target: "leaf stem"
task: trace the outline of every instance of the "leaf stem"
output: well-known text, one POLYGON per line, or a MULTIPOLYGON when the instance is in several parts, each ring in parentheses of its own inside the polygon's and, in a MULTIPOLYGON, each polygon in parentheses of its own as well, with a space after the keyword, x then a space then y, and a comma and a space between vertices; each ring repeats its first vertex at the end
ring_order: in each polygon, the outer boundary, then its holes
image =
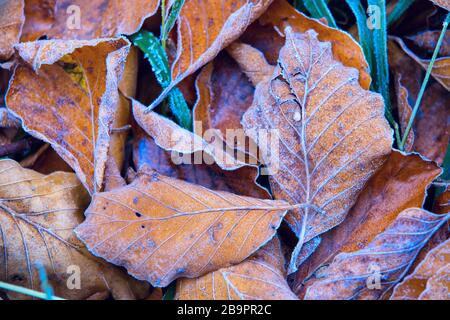
MULTIPOLYGON (((48 298, 47 294, 26 288, 18 286, 3 282, 0 281, 0 289, 2 289, 33 297, 45 300, 49 299, 48 298)), ((54 296, 52 296, 50 300, 65 300, 65 299, 54 296)))
POLYGON ((411 129, 418 111, 420 104, 428 82, 433 68, 434 63, 440 50, 448 25, 450 21, 450 11, 446 17, 445 21, 443 22, 443 26, 436 46, 429 64, 423 81, 417 98, 411 115, 407 126, 404 133, 403 132, 403 137, 400 146, 399 145, 400 150, 403 150, 409 133, 411 129))

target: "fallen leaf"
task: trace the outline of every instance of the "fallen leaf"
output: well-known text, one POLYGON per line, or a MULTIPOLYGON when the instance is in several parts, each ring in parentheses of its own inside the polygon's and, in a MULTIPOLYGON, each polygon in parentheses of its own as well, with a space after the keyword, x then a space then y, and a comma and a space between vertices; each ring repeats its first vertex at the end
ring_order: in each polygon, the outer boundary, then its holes
MULTIPOLYGON (((428 287, 427 283, 431 280, 430 279, 435 277, 439 278, 440 270, 446 269, 447 276, 449 271, 448 268, 450 265, 450 240, 447 241, 430 251, 425 258, 417 267, 414 272, 405 278, 402 282, 395 286, 392 296, 389 298, 392 300, 415 300, 420 299, 428 287)), ((447 300, 449 298, 448 294, 448 287, 447 289, 447 294, 443 300, 447 300)), ((436 291, 432 289, 426 295, 431 294, 431 291, 436 291)), ((446 280, 448 286, 450 280, 446 280)), ((437 280, 432 280, 433 282, 437 280)))
POLYGON ((352 252, 361 249, 369 244, 376 236, 384 231, 397 217, 403 211, 412 207, 421 207, 424 203, 428 188, 431 184, 441 173, 441 169, 433 162, 425 160, 419 154, 407 154, 394 150, 381 168, 368 182, 344 221, 339 225, 321 236, 321 244, 308 260, 301 266, 296 274, 294 287, 297 293, 304 294, 303 282, 314 277, 314 273, 331 262, 336 255, 343 252, 352 252))
POLYGON ((177 281, 177 287, 175 299, 180 300, 296 300, 298 299, 289 287, 286 281, 286 273, 284 265, 285 261, 281 249, 280 240, 276 237, 246 260, 237 265, 221 269, 205 275, 199 278, 191 279, 182 278, 177 281))
POLYGON ((419 297, 420 300, 449 300, 450 292, 450 283, 449 279, 450 275, 450 264, 448 264, 441 269, 434 275, 428 280, 426 289, 419 297))
MULTIPOLYGON (((450 57, 447 56, 445 57, 436 58, 431 73, 434 79, 438 81, 445 88, 449 91, 450 89, 450 57)), ((429 64, 431 60, 423 59, 418 56, 411 50, 407 47, 403 40, 397 37, 391 37, 402 49, 407 55, 413 59, 425 70, 427 69, 429 64)))
POLYGON ((259 17, 269 6, 272 0, 234 0, 224 2, 220 0, 211 0, 207 3, 201 0, 186 0, 182 8, 177 21, 178 26, 177 33, 177 57, 172 66, 172 82, 155 101, 151 104, 150 108, 158 105, 171 89, 179 84, 180 82, 217 56, 220 51, 239 37, 253 21, 259 17))
MULTIPOLYGON (((276 130, 279 140, 279 154, 270 159, 266 159, 266 163, 278 163, 277 171, 269 177, 272 190, 275 198, 288 200, 291 204, 305 204, 304 208, 291 211, 286 217, 287 222, 299 238, 299 242, 292 256, 288 273, 294 272, 296 268, 295 264, 302 245, 309 240, 337 225, 342 222, 365 183, 382 164, 391 150, 392 132, 384 117, 384 105, 380 95, 364 90, 359 86, 357 70, 345 67, 333 58, 331 44, 318 41, 316 33, 312 31, 302 34, 293 33, 291 28, 286 28, 286 45, 281 49, 279 62, 271 81, 261 83, 256 87, 254 104, 244 115, 242 122, 247 133, 254 141, 258 141, 257 131, 262 130, 276 130)), ((269 154, 268 145, 259 145, 263 155, 269 154)))
MULTIPOLYGON (((89 196, 74 174, 60 172, 45 176, 34 171, 22 168, 17 162, 10 160, 0 160, 0 179, 3 183, 0 187, 0 243, 3 252, 0 256, 0 281, 2 281, 40 291, 40 281, 36 264, 41 263, 48 273, 49 283, 55 291, 55 295, 68 299, 84 299, 99 291, 110 291, 116 299, 135 299, 132 289, 136 290, 137 297, 142 298, 149 286, 143 284, 139 284, 118 270, 91 255, 76 237, 73 230, 83 219, 83 212, 89 202, 89 196), (72 291, 68 284, 76 285, 73 276, 79 270, 81 289, 72 291)), ((22 299, 27 297, 10 292, 9 297, 22 299)))
MULTIPOLYGON (((184 155, 189 155, 199 153, 203 156, 196 160, 197 164, 205 163, 210 164, 216 163, 221 168, 225 170, 234 170, 248 165, 244 159, 235 157, 233 153, 223 148, 222 140, 217 143, 210 143, 202 137, 187 130, 179 126, 172 121, 152 111, 146 114, 146 107, 141 104, 137 101, 133 100, 132 106, 135 119, 141 128, 143 128, 148 135, 153 138, 157 145, 167 151, 175 152, 184 155)), ((184 157, 181 156, 178 161, 182 163, 184 157)))
POLYGON ((19 41, 20 35, 25 18, 23 14, 24 3, 23 0, 2 0, 0 3, 0 34, 2 35, 0 39, 0 61, 7 60, 13 55, 14 51, 14 47, 19 41))
POLYGON ((69 41, 53 40, 23 43, 17 46, 17 51, 26 63, 16 67, 6 98, 7 107, 22 120, 26 131, 39 139, 49 143, 68 164, 73 168, 84 185, 91 193, 102 188, 106 161, 110 146, 111 134, 119 102, 118 83, 129 48, 129 42, 122 38, 86 41, 82 40, 69 41))
MULTIPOLYGON (((134 150, 133 154, 135 167, 139 168, 144 165, 146 165, 163 175, 174 178, 197 184, 210 189, 221 191, 226 191, 262 199, 270 198, 270 193, 256 182, 258 175, 258 170, 250 166, 246 166, 233 171, 223 170, 215 164, 209 165, 205 163, 197 164, 175 164, 171 157, 171 153, 159 147, 152 138, 147 135, 139 127, 134 130, 134 150)), ((201 157, 201 155, 193 154, 191 158, 201 157)))
POLYGON ((165 287, 175 279, 182 277, 197 277, 212 271, 241 262, 273 237, 289 206, 283 201, 262 200, 211 190, 179 180, 163 176, 145 167, 141 167, 141 171, 132 184, 109 192, 95 194, 86 214, 87 218, 76 230, 77 235, 87 246, 91 252, 117 265, 125 267, 129 273, 138 279, 149 281, 154 287, 165 287))
POLYGON ((449 215, 436 215, 418 208, 411 208, 400 213, 390 227, 373 239, 370 244, 361 250, 349 253, 342 253, 336 256, 328 268, 321 274, 321 278, 314 281, 307 287, 305 300, 328 299, 362 299, 371 300, 380 298, 401 280, 413 262, 415 257, 422 247, 428 240, 448 219, 449 215))
POLYGON ((25 7, 26 19, 23 32, 22 41, 34 41, 46 35, 48 39, 89 39, 116 37, 123 34, 130 35, 134 33, 140 29, 145 19, 154 15, 158 9, 160 0, 136 0, 130 1, 110 0, 27 0, 25 7))
POLYGON ((278 52, 285 43, 282 32, 286 27, 290 26, 294 32, 303 33, 311 29, 317 32, 319 41, 332 43, 332 50, 335 60, 340 61, 344 66, 358 69, 359 73, 359 81, 362 88, 368 90, 371 82, 368 66, 361 47, 349 34, 343 31, 329 27, 320 20, 309 18, 300 12, 296 10, 285 0, 275 0, 272 4, 254 25, 243 36, 242 41, 251 45, 264 53, 269 63, 276 64, 278 57, 278 52))

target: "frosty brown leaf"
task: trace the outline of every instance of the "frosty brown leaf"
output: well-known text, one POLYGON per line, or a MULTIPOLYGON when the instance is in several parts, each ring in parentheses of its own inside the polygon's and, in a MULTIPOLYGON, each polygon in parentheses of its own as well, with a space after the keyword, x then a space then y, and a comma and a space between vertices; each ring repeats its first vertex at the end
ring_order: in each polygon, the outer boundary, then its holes
MULTIPOLYGON (((136 297, 131 289, 130 284, 136 291, 137 297, 144 297, 147 285, 138 284, 120 271, 91 255, 76 237, 73 230, 83 219, 83 212, 89 202, 89 196, 73 173, 56 173, 46 176, 31 170, 24 169, 13 160, 0 160, 0 247, 2 248, 0 256, 0 280, 39 291, 41 285, 37 267, 38 263, 43 265, 49 276, 49 281, 56 295, 68 299, 84 299, 99 291, 111 292, 116 299, 132 299, 136 297), (80 270, 80 280, 82 285, 79 290, 71 290, 67 285, 69 278, 73 271, 69 272, 71 266, 78 266, 80 270)), ((10 292, 10 297, 23 299, 27 297, 10 292)))
MULTIPOLYGON (((292 256, 289 272, 296 271, 295 261, 303 243, 326 231, 342 222, 365 183, 382 164, 391 150, 392 133, 384 117, 384 105, 380 95, 362 89, 359 84, 357 70, 345 67, 333 58, 330 43, 318 41, 314 30, 299 35, 286 28, 286 45, 281 49, 277 67, 271 80, 259 84, 256 89, 253 105, 244 115, 242 122, 248 135, 258 142, 257 130, 276 130, 279 141, 279 155, 265 161, 279 166, 277 171, 269 177, 272 190, 277 199, 284 199, 292 204, 305 203, 304 209, 292 211, 287 215, 286 220, 300 240, 292 256)), ((260 146, 264 155, 270 154, 265 145, 260 146)))
POLYGON ((192 279, 181 278, 177 282, 176 299, 181 300, 297 300, 297 298, 288 285, 286 279, 285 263, 279 239, 276 237, 246 260, 237 265, 226 268, 223 268, 198 278, 192 279))
POLYGON ((87 218, 75 231, 93 254, 101 257, 114 264, 125 267, 130 274, 139 279, 148 281, 154 286, 163 288, 179 277, 197 277, 212 271, 241 262, 273 237, 289 206, 283 201, 263 200, 216 191, 175 179, 163 176, 145 167, 141 167, 141 171, 131 185, 108 192, 95 194, 86 214, 87 218))

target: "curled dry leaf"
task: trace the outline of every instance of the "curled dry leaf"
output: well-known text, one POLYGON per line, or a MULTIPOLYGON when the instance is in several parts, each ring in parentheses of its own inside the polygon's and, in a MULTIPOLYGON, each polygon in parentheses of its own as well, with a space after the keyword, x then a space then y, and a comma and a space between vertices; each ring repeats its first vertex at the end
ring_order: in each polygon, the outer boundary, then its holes
POLYGON ((434 179, 441 175, 441 170, 434 162, 425 160, 420 155, 414 154, 405 154, 394 150, 381 168, 368 182, 359 196, 357 201, 341 224, 321 236, 321 244, 308 260, 300 267, 297 273, 294 286, 300 295, 304 294, 303 281, 313 278, 316 271, 320 277, 320 268, 330 263, 337 254, 344 252, 352 252, 361 249, 370 243, 376 236, 384 231, 397 217, 402 211, 412 207, 421 207, 424 203, 428 188, 434 179))
MULTIPOLYGON (((450 125, 450 109, 447 102, 450 98, 450 93, 437 82, 430 84, 425 91, 422 100, 419 110, 415 118, 411 132, 413 132, 408 138, 407 142, 412 142, 410 137, 414 135, 414 142, 411 149, 411 143, 407 144, 408 150, 413 150, 432 160, 440 164, 443 162, 449 141, 450 133, 448 129, 450 125)), ((393 41, 389 41, 389 63, 396 77, 396 83, 400 90, 397 90, 397 99, 401 102, 398 104, 399 112, 400 125, 404 132, 409 120, 408 114, 414 105, 420 89, 421 83, 423 79, 423 71, 417 63, 403 52, 399 46, 393 41)))
POLYGON ((213 59, 224 48, 234 41, 245 31, 247 27, 265 11, 273 0, 231 0, 227 1, 215 0, 209 0, 207 3, 202 0, 186 0, 182 8, 177 21, 178 26, 177 33, 177 51, 176 58, 172 67, 172 82, 170 86, 164 90, 160 97, 153 102, 151 107, 158 105, 170 90, 188 76, 213 59))
POLYGON ((276 237, 246 260, 237 265, 226 268, 223 268, 195 279, 187 279, 183 278, 178 280, 175 298, 179 300, 297 300, 297 298, 288 285, 286 281, 286 273, 284 265, 285 261, 283 256, 279 239, 276 237))
MULTIPOLYGON (((159 173, 169 177, 175 178, 200 185, 213 190, 226 191, 257 198, 270 198, 269 192, 257 183, 258 170, 250 166, 246 166, 233 171, 221 170, 219 166, 215 164, 209 165, 203 162, 199 164, 175 164, 171 156, 171 153, 159 147, 152 138, 147 135, 139 127, 134 130, 134 150, 133 154, 135 167, 139 168, 145 164, 159 173)), ((193 154, 191 160, 201 157, 202 155, 193 154)))
MULTIPOLYGON (((208 143, 203 137, 189 131, 179 126, 172 121, 154 112, 150 112, 146 113, 146 107, 141 104, 137 101, 133 100, 132 106, 135 119, 141 128, 143 128, 148 135, 153 138, 157 145, 165 150, 180 153, 184 155, 189 155, 197 153, 203 154, 203 158, 200 159, 200 163, 206 159, 210 159, 211 163, 216 163, 221 169, 228 170, 235 170, 247 165, 244 159, 234 157, 233 153, 224 150, 222 142, 216 143, 208 143)), ((178 159, 179 162, 183 159, 178 159)))
POLYGON ((450 264, 448 264, 441 269, 434 275, 428 280, 426 288, 419 298, 421 300, 450 300, 450 269, 450 264))
MULTIPOLYGON (((446 56, 447 57, 441 57, 436 59, 433 66, 431 73, 435 80, 442 84, 443 87, 450 91, 450 57, 446 56)), ((425 70, 426 70, 431 60, 423 59, 418 56, 412 51, 407 47, 403 40, 397 37, 391 37, 402 49, 407 55, 413 59, 425 70)))
POLYGON ((343 31, 329 27, 321 21, 309 18, 295 9, 285 0, 275 0, 258 21, 254 23, 242 37, 242 41, 252 45, 263 52, 268 60, 272 64, 276 64, 278 57, 278 52, 284 44, 284 41, 282 32, 286 27, 290 26, 294 32, 303 33, 311 29, 318 33, 318 40, 331 43, 333 55, 335 59, 341 62, 344 66, 356 68, 359 72, 359 80, 361 87, 368 90, 371 82, 367 61, 365 59, 362 49, 356 41, 347 33, 343 31))
POLYGON ((20 38, 20 35, 25 18, 23 13, 24 5, 24 0, 4 0, 0 2, 0 35, 1 33, 0 42, 0 61, 9 59, 13 55, 14 51, 14 45, 18 43, 20 38))
MULTIPOLYGON (((316 33, 312 31, 302 34, 293 33, 291 28, 286 28, 286 44, 281 50, 278 64, 271 81, 261 83, 257 86, 252 107, 244 115, 242 124, 249 136, 257 142, 259 130, 274 130, 279 140, 279 154, 270 156, 265 163, 278 164, 277 171, 269 177, 272 190, 277 199, 284 199, 293 204, 305 204, 304 208, 291 211, 285 219, 299 238, 299 243, 292 256, 289 271, 293 272, 296 268, 295 264, 302 245, 309 240, 337 225, 342 222, 365 183, 382 164, 391 150, 392 132, 384 117, 384 106, 381 96, 362 89, 358 82, 358 70, 344 66, 333 58, 331 44, 318 41, 316 33)), ((269 154, 271 146, 259 145, 265 155, 269 154)))
POLYGON ((47 36, 50 39, 90 39, 116 37, 124 34, 129 35, 134 33, 140 29, 145 19, 155 14, 159 5, 160 0, 135 0, 131 1, 113 0, 26 0, 25 11, 26 19, 21 41, 33 41, 38 39, 43 36, 47 36))
POLYGON ((410 267, 419 251, 430 238, 448 219, 449 215, 436 215, 418 208, 411 208, 400 213, 394 222, 382 233, 375 237, 370 244, 361 250, 349 253, 342 253, 336 256, 328 268, 321 274, 321 278, 313 281, 308 286, 305 297, 306 300, 339 299, 360 299, 371 300, 380 298, 401 280, 410 267))
MULTIPOLYGON (((0 256, 0 280, 17 285, 40 291, 40 280, 37 267, 38 263, 42 264, 48 273, 49 281, 56 295, 68 299, 84 299, 98 292, 105 291, 111 292, 116 299, 131 299, 136 298, 131 288, 135 289, 137 298, 142 298, 149 286, 136 282, 123 273, 91 255, 76 237, 73 230, 83 219, 83 212, 89 202, 89 196, 73 173, 56 173, 46 176, 31 170, 24 169, 13 160, 0 160, 0 179, 2 183, 0 187, 0 248, 2 248, 0 256), (66 285, 74 271, 73 266, 78 266, 80 270, 81 290, 70 290, 66 285)), ((10 298, 24 298, 26 297, 9 292, 10 298)))
POLYGON ((148 281, 155 287, 165 287, 175 279, 182 277, 197 277, 212 271, 241 262, 273 237, 289 206, 283 201, 261 200, 208 189, 179 180, 163 176, 144 166, 133 183, 125 187, 94 195, 91 205, 86 212, 87 218, 76 230, 77 235, 87 246, 91 252, 117 265, 125 267, 131 275, 139 279, 148 281))
POLYGON ((116 39, 84 40, 65 41, 53 40, 24 43, 17 46, 17 51, 25 62, 16 68, 6 97, 7 107, 23 121, 24 129, 32 135, 51 144, 61 157, 71 166, 90 193, 102 189, 107 156, 110 148, 111 133, 119 104, 118 84, 129 48, 129 42, 121 38, 116 39))
POLYGON ((442 279, 442 283, 446 283, 443 298, 435 297, 438 299, 448 300, 450 298, 449 294, 450 280, 448 277, 449 273, 450 259, 450 240, 448 240, 429 252, 425 258, 417 267, 412 274, 408 276, 400 283, 395 287, 392 295, 389 299, 394 300, 416 300, 421 298, 424 296, 432 296, 434 292, 440 291, 434 287, 440 287, 437 283, 442 279), (447 279, 440 276, 443 274, 447 274, 447 279))

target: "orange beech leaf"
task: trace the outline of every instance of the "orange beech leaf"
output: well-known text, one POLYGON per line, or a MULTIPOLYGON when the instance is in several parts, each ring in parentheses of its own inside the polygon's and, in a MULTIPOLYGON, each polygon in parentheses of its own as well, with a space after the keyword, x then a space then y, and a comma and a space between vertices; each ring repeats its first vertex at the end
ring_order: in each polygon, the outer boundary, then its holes
MULTIPOLYGON (((83 213, 90 200, 88 194, 74 174, 58 172, 46 176, 32 170, 24 169, 16 162, 11 160, 0 160, 0 169, 0 242, 1 252, 0 257, 0 280, 16 285, 40 291, 41 284, 37 266, 41 264, 48 274, 49 284, 53 287, 55 295, 68 299, 85 299, 94 294, 101 291, 111 292, 114 298, 119 299, 144 298, 149 285, 139 283, 121 271, 92 256, 74 234, 73 230, 84 218, 83 213), (76 271, 78 266, 81 284, 80 289, 71 289, 67 284, 76 284, 71 277, 76 271)), ((31 298, 9 291, 8 296, 15 299, 29 299, 31 298)))
MULTIPOLYGON (((431 73, 435 80, 436 80, 445 88, 449 91, 450 89, 450 57, 446 56, 442 57, 436 59, 433 66, 431 73)), ((407 47, 403 40, 397 37, 391 37, 402 49, 407 55, 413 59, 425 70, 426 70, 431 60, 423 59, 418 56, 412 51, 407 47)))
POLYGON ((184 155, 190 155, 198 152, 204 157, 199 159, 200 163, 207 161, 209 165, 215 163, 221 168, 225 170, 235 170, 247 165, 244 159, 235 157, 234 154, 223 148, 223 144, 220 140, 219 143, 210 143, 204 139, 204 137, 191 132, 181 127, 169 119, 162 116, 152 111, 146 114, 146 107, 134 99, 132 104, 134 117, 139 126, 144 129, 147 134, 153 138, 157 145, 165 150, 180 153, 184 155))
POLYGON ((51 144, 61 157, 73 168, 84 185, 91 193, 102 188, 105 168, 110 146, 111 134, 119 105, 118 80, 120 78, 129 48, 129 42, 121 38, 116 39, 84 40, 65 41, 53 40, 24 43, 17 46, 17 51, 25 62, 16 67, 6 98, 7 107, 23 121, 24 129, 32 135, 51 144))
MULTIPOLYGON (((427 89, 425 90, 419 110, 415 118, 411 132, 408 138, 407 150, 413 150, 432 160, 440 164, 443 162, 449 141, 450 137, 450 132, 448 128, 450 124, 450 110, 447 106, 450 97, 450 93, 437 82, 428 85, 427 89), (410 137, 414 136, 414 140, 410 137), (411 148, 411 141, 413 144, 411 148)), ((404 131, 409 120, 409 114, 414 104, 419 92, 424 72, 417 62, 416 62, 403 52, 399 46, 393 41, 389 41, 389 63, 396 77, 398 107, 399 111, 400 126, 404 131)))
MULTIPOLYGON (((248 196, 264 199, 270 198, 270 193, 256 182, 258 171, 254 167, 248 166, 243 167, 236 170, 222 170, 218 165, 214 164, 209 165, 205 163, 197 164, 175 164, 171 157, 171 153, 159 147, 152 138, 147 135, 143 130, 138 127, 134 130, 134 150, 133 155, 135 167, 139 168, 145 164, 159 173, 164 175, 200 185, 215 190, 226 191, 248 196)), ((195 154, 191 157, 195 159, 197 155, 195 154)))
POLYGON ((284 266, 285 260, 283 256, 279 239, 275 237, 267 244, 246 260, 237 265, 226 268, 223 268, 198 278, 192 279, 181 278, 177 282, 176 299, 181 300, 296 300, 298 299, 288 286, 286 279, 286 271, 284 266))
POLYGON ((302 33, 312 29, 318 33, 318 40, 325 42, 330 42, 332 45, 332 51, 335 59, 341 62, 344 66, 356 68, 359 72, 359 80, 361 87, 368 90, 371 82, 367 61, 366 61, 361 47, 349 34, 343 31, 329 27, 320 20, 309 18, 295 9, 285 0, 275 0, 258 21, 254 23, 242 37, 242 41, 252 45, 263 52, 270 63, 275 64, 278 57, 278 53, 280 49, 284 44, 282 32, 289 25, 294 32, 302 33))
POLYGON ((425 258, 416 268, 413 273, 408 276, 400 283, 396 286, 390 299, 393 300, 415 300, 420 299, 424 296, 433 296, 435 291, 440 291, 434 288, 440 286, 435 282, 441 282, 446 283, 443 298, 435 297, 438 299, 448 300, 450 298, 449 294, 450 282, 449 274, 450 270, 450 241, 449 239, 429 252, 425 258), (446 279, 440 274, 446 274, 446 279))
POLYGON ((91 205, 86 212, 87 219, 75 230, 77 234, 87 246, 91 252, 114 264, 125 267, 129 273, 138 279, 148 281, 155 287, 165 287, 175 279, 182 277, 197 277, 212 271, 241 262, 274 236, 289 206, 283 201, 263 200, 235 195, 227 192, 215 191, 179 180, 163 176, 144 166, 130 185, 107 192, 94 194, 91 205))
MULTIPOLYGON (((263 130, 274 130, 279 139, 279 155, 269 155, 265 162, 278 165, 277 171, 269 177, 272 190, 276 199, 284 199, 293 204, 305 204, 304 208, 291 211, 285 219, 299 238, 299 242, 292 256, 288 272, 293 272, 297 269, 295 264, 302 244, 342 222, 366 182, 383 163, 391 151, 392 133, 384 117, 384 105, 380 95, 362 89, 358 82, 358 70, 344 66, 334 59, 330 43, 320 42, 315 32, 311 31, 304 34, 293 33, 289 26, 286 30, 286 45, 281 49, 278 65, 271 80, 261 83, 256 87, 255 96, 252 106, 244 115, 242 122, 247 133, 254 141, 258 141, 258 131, 263 130)), ((263 155, 269 154, 268 145, 259 145, 263 155)))
MULTIPOLYGON (((410 36, 405 37, 412 41, 415 45, 432 53, 435 49, 441 32, 440 30, 434 30, 430 31, 424 31, 417 34, 410 36)), ((450 31, 446 31, 446 33, 441 45, 440 52, 439 50, 439 55, 444 56, 450 56, 450 31)))
POLYGON ((306 300, 341 299, 345 300, 354 299, 372 300, 381 298, 400 281, 409 269, 419 251, 430 238, 448 219, 450 215, 437 215, 418 208, 411 208, 400 213, 393 223, 382 233, 377 236, 363 249, 349 253, 342 253, 336 256, 331 264, 321 273, 321 277, 308 283, 305 296, 306 300))
POLYGON ((25 11, 26 19, 23 31, 22 41, 34 41, 45 35, 50 39, 90 39, 116 37, 123 34, 130 35, 139 30, 146 18, 154 15, 158 9, 160 0, 135 0, 131 1, 115 0, 25 0, 25 11))
POLYGON ((259 17, 269 6, 272 0, 231 0, 227 1, 217 0, 210 0, 206 2, 202 0, 186 0, 177 19, 177 51, 176 58, 172 66, 172 82, 152 104, 149 108, 152 108, 160 103, 170 90, 188 76, 216 57, 219 52, 239 37, 253 21, 259 17))
POLYGON ((344 221, 338 226, 321 236, 321 244, 308 260, 300 267, 297 273, 294 286, 299 294, 304 294, 302 285, 304 280, 312 278, 316 272, 320 275, 320 268, 330 263, 335 256, 342 252, 352 252, 363 248, 388 227, 397 217, 399 213, 408 208, 423 206, 427 193, 427 189, 436 178, 441 174, 441 170, 434 162, 425 160, 419 154, 405 154, 394 150, 381 168, 368 182, 344 221))
POLYGON ((441 269, 434 275, 428 280, 426 288, 419 298, 421 300, 450 300, 450 262, 446 266, 441 269))
POLYGON ((24 4, 23 0, 2 0, 0 3, 0 35, 1 33, 0 42, 0 61, 4 60, 8 60, 14 53, 14 45, 19 42, 20 35, 25 18, 23 12, 24 4))

